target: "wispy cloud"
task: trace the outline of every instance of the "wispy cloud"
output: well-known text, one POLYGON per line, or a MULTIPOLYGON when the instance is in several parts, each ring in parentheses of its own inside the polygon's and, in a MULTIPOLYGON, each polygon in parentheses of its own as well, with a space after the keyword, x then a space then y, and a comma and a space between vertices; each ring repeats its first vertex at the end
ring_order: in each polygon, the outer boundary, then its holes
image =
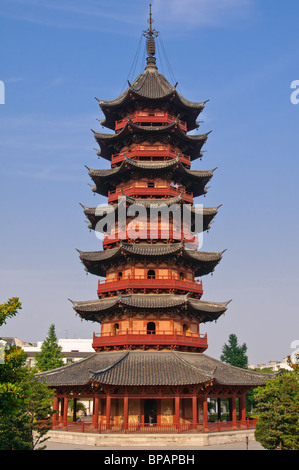
MULTIPOLYGON (((91 30, 119 32, 120 25, 134 25, 147 26, 148 3, 137 0, 131 0, 129 4, 121 0, 112 0, 108 2, 103 0, 54 0, 2 0, 1 5, 0 16, 60 28, 92 29, 91 30)), ((249 9, 253 4, 254 0, 152 0, 155 21, 170 31, 173 27, 190 28, 206 25, 216 25, 232 19, 239 19, 248 13, 249 9)), ((130 27, 126 30, 121 30, 121 34, 130 34, 130 27)))
POLYGON ((119 23, 126 24, 140 24, 141 17, 141 13, 146 14, 144 9, 139 0, 131 0, 131 9, 128 9, 128 4, 120 0, 113 0, 109 2, 102 0, 70 0, 31 0, 2 0, 0 16, 49 26, 61 28, 105 30, 113 28, 116 32, 119 23))
POLYGON ((24 115, 17 117, 3 117, 0 121, 1 134, 0 149, 0 154, 6 156, 1 165, 0 171, 2 175, 17 175, 29 178, 47 180, 68 180, 81 179, 85 176, 82 172, 84 160, 94 156, 92 148, 96 147, 90 127, 96 118, 90 115, 78 116, 51 117, 42 115, 24 115))
POLYGON ((4 81, 6 84, 11 83, 18 83, 24 80, 23 78, 19 77, 12 77, 4 79, 4 81))
POLYGON ((57 77, 50 82, 48 86, 48 88, 54 88, 62 84, 66 81, 66 78, 61 76, 59 77, 57 77))

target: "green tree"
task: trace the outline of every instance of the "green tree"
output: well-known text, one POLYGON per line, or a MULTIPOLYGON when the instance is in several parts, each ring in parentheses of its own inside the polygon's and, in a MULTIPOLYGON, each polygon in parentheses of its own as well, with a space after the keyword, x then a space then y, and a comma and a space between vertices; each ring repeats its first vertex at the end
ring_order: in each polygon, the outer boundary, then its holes
POLYGON ((40 371, 45 371, 60 367, 64 365, 63 359, 65 356, 61 352, 62 348, 58 344, 56 335, 55 330, 55 325, 51 324, 48 332, 48 336, 42 344, 40 352, 36 354, 35 359, 36 357, 36 368, 40 371))
POLYGON ((21 308, 21 303, 19 302, 19 298, 15 297, 11 297, 6 303, 2 304, 0 304, 0 327, 4 324, 6 324, 6 320, 9 318, 14 317, 22 307, 21 308))
POLYGON ((269 450, 281 449, 282 450, 299 450, 299 374, 298 369, 293 372, 282 372, 276 379, 272 379, 267 382, 265 387, 258 387, 255 391, 256 412, 258 413, 258 421, 255 431, 255 439, 260 442, 263 447, 269 450))
MULTIPOLYGON (((0 365, 0 450, 33 450, 40 444, 46 440, 45 436, 50 428, 51 424, 53 392, 44 384, 39 382, 34 373, 26 364, 27 355, 21 347, 12 346, 5 350, 4 361, 0 365)), ((7 319, 16 315, 21 306, 18 298, 12 298, 0 306, 0 325, 4 324, 7 319)))
POLYGON ((12 346, 5 353, 5 363, 0 366, 0 375, 1 379, 0 388, 0 450, 33 450, 47 439, 45 436, 51 427, 53 392, 44 384, 39 382, 33 371, 26 363, 27 355, 20 347, 12 346))
POLYGON ((241 346, 238 345, 238 340, 236 334, 230 334, 229 337, 228 344, 224 344, 222 351, 222 355, 220 356, 220 360, 233 366, 241 368, 248 368, 248 358, 246 354, 247 350, 247 346, 245 343, 241 346))

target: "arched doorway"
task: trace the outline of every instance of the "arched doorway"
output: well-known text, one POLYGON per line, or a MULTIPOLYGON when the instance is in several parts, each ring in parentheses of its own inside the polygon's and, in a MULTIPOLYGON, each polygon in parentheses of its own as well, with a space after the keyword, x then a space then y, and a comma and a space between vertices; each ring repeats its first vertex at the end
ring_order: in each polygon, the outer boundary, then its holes
POLYGON ((147 325, 147 334, 155 334, 156 332, 156 326, 154 322, 148 322, 147 325))
POLYGON ((148 270, 147 273, 147 279, 155 279, 156 275, 155 270, 148 270))
POLYGON ((144 406, 144 421, 146 424, 150 424, 157 423, 157 400, 153 399, 145 399, 144 406))

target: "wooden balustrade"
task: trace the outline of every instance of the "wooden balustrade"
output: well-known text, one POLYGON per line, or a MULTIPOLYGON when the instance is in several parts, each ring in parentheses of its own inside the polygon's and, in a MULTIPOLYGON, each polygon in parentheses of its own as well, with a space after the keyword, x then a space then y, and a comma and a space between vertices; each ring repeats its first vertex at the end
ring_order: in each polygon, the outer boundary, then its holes
POLYGON ((141 276, 132 276, 128 275, 121 278, 107 279, 103 281, 101 280, 98 281, 98 294, 117 290, 128 289, 172 289, 188 291, 202 295, 203 291, 202 282, 197 280, 191 281, 177 277, 170 277, 162 276, 154 278, 150 276, 149 277, 141 276))
POLYGON ((137 145, 133 148, 116 154, 111 155, 111 161, 112 167, 121 162, 125 159, 125 153, 129 159, 130 158, 139 161, 145 160, 146 161, 167 161, 175 158, 179 156, 180 161, 190 168, 191 162, 190 156, 185 155, 173 150, 170 146, 155 146, 137 145))
POLYGON ((67 421, 63 426, 55 424, 53 424, 52 429, 63 431, 97 433, 138 433, 136 434, 142 433, 146 434, 157 433, 165 434, 166 433, 201 433, 233 431, 237 432, 240 430, 255 429, 258 419, 247 419, 245 420, 238 420, 234 423, 231 421, 221 422, 219 421, 212 423, 197 422, 193 423, 189 422, 181 423, 136 423, 137 424, 129 423, 125 427, 124 423, 118 424, 111 422, 108 424, 102 421, 99 422, 96 426, 90 422, 84 420, 76 422, 67 421))
POLYGON ((141 196, 145 196, 151 198, 156 196, 165 197, 165 199, 169 196, 174 197, 178 197, 182 192, 182 198, 188 203, 193 204, 193 193, 179 186, 175 186, 170 184, 165 184, 165 186, 143 186, 136 184, 132 184, 130 185, 126 185, 120 188, 113 190, 108 191, 108 203, 112 203, 123 197, 123 192, 127 196, 133 197, 137 198, 141 196))
MULTIPOLYGON (((165 112, 161 112, 146 113, 144 112, 140 113, 138 111, 128 116, 115 122, 115 130, 118 131, 122 129, 126 124, 128 122, 128 118, 133 122, 137 124, 145 124, 149 126, 160 124, 161 125, 166 125, 172 123, 176 118, 175 116, 169 113, 165 112)), ((187 132, 187 123, 181 120, 178 120, 179 126, 183 131, 187 132)))
POLYGON ((138 240, 143 240, 147 241, 151 243, 156 243, 157 240, 162 240, 166 242, 173 240, 180 241, 184 240, 186 244, 194 246, 194 249, 197 249, 198 245, 198 237, 197 235, 192 238, 185 235, 183 230, 173 230, 170 226, 169 230, 165 230, 152 228, 151 230, 139 230, 138 233, 134 234, 129 231, 121 230, 117 230, 113 233, 105 234, 103 241, 103 245, 105 246, 117 244, 122 240, 126 240, 130 242, 138 242, 138 240))

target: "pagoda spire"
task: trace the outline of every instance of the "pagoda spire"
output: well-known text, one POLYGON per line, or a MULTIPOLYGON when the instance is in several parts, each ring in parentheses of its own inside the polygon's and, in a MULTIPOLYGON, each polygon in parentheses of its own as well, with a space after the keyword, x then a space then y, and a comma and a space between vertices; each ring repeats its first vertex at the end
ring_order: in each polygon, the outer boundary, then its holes
POLYGON ((156 60, 155 53, 156 55, 155 38, 158 36, 159 32, 152 28, 152 24, 154 23, 154 19, 152 17, 151 4, 148 6, 150 6, 149 19, 147 20, 149 24, 149 28, 143 32, 144 37, 146 37, 146 43, 147 53, 148 55, 146 60, 147 62, 146 68, 151 67, 157 68, 156 64, 156 60))

